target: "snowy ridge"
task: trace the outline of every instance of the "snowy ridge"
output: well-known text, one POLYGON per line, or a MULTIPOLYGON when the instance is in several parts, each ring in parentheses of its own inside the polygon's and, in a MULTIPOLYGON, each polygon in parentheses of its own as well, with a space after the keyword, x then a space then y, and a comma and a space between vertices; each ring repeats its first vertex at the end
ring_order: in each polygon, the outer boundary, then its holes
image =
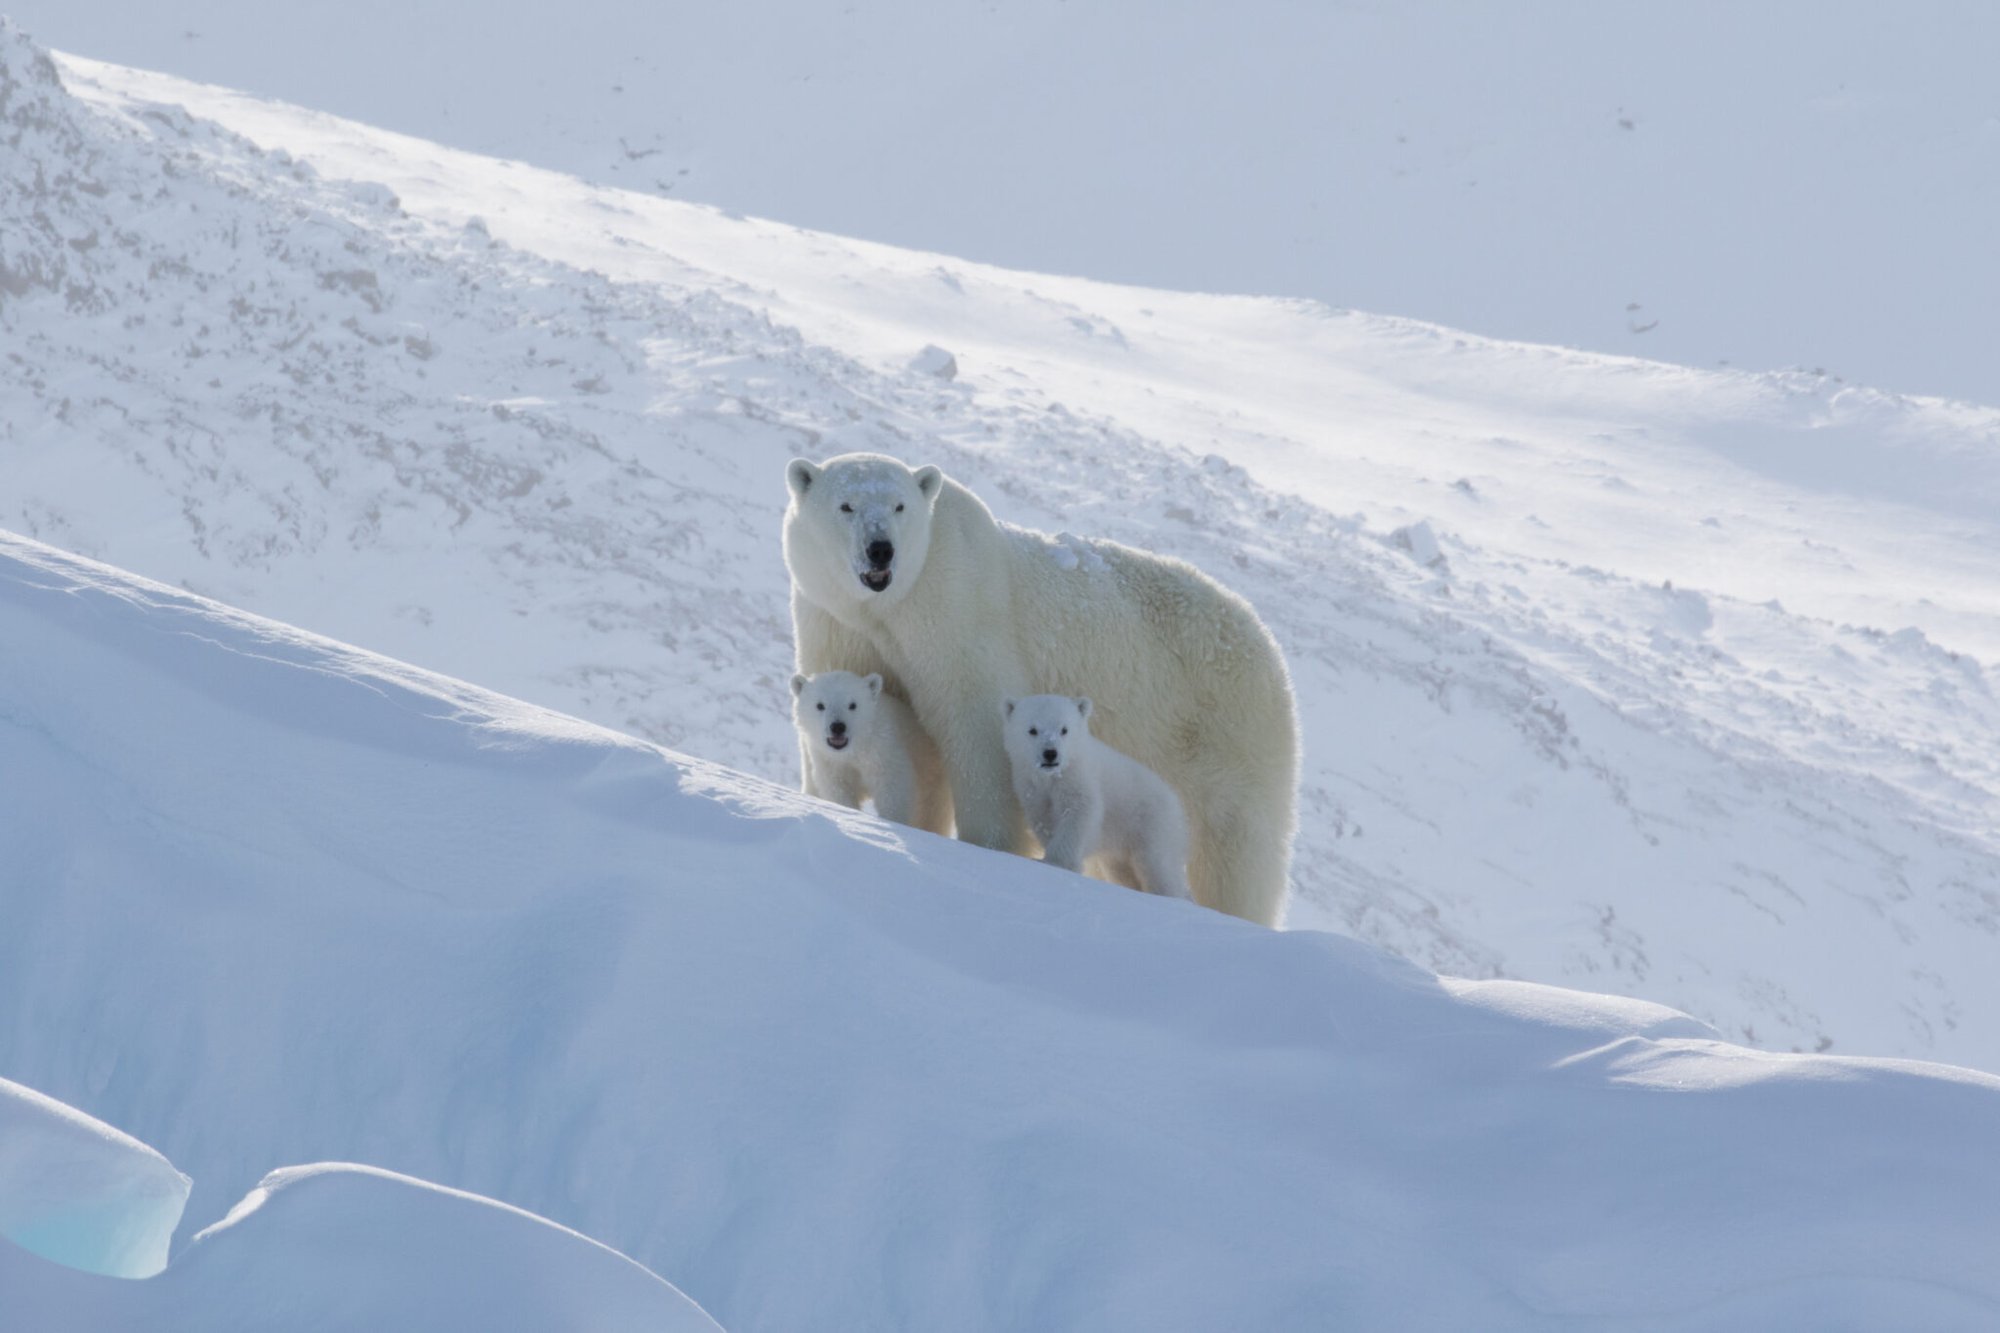
POLYGON ((1824 367, 1851 382, 2000 403, 2000 363, 1989 353, 2000 271, 1990 260, 1990 219, 2000 215, 2000 116, 1988 75, 2000 14, 1977 0, 1890 9, 1869 0, 1774 0, 1758 5, 1496 7, 1481 0, 1316 4, 1277 0, 1130 12, 1063 0, 850 0, 832 9, 788 0, 635 7, 621 0, 575 0, 556 24, 531 0, 431 0, 419 9, 372 9, 363 23, 338 0, 185 0, 169 9, 135 0, 11 0, 14 15, 51 46, 269 96, 423 138, 657 196, 1046 273, 1077 273, 1153 287, 1311 297, 1500 335, 1699 365, 1824 367))
POLYGON ((1292 1328, 1338 1316, 1364 1327, 1711 1329, 1885 1324, 1973 1330, 2000 1318, 2000 1079, 1942 1065, 1751 1052, 1660 1006, 1506 981, 1443 981, 1346 938, 1275 932, 836 810, 790 792, 6 536, 0 549, 0 838, 21 868, 1 886, 0 1069, 153 1142, 194 1179, 189 1228, 204 1228, 260 1181, 269 1198, 204 1231, 159 1278, 109 1289, 0 1245, 0 1281, 29 1310, 101 1311, 102 1327, 248 1327, 281 1272, 287 1327, 325 1327, 406 1291, 407 1309, 569 1313, 667 1300, 670 1290, 616 1257, 489 1204, 365 1170, 264 1175, 282 1161, 358 1160, 542 1214, 667 1275, 729 1328, 1292 1328), (512 1305, 511 1266, 553 1279, 534 1303, 512 1305))
POLYGON ((784 459, 866 447, 944 466, 1014 522, 1123 540, 1189 558, 1253 600, 1289 654, 1307 735, 1293 924, 1337 927, 1443 972, 1583 984, 1672 1003, 1755 1045, 1943 1057, 2000 1069, 2000 1033, 1973 1018, 2000 1008, 2000 719, 1989 672, 1999 659, 2000 413, 1787 375, 1716 374, 1465 337, 1427 325, 1297 303, 1172 295, 981 268, 604 189, 219 90, 64 57, 74 95, 28 76, 38 57, 12 36, 6 69, 42 124, 5 151, 7 271, 32 275, 0 294, 14 372, 0 388, 9 472, 0 523, 783 783, 796 761, 784 708, 789 634, 776 536, 784 459), (951 380, 909 364, 930 344, 956 357, 951 380), (1437 559, 1395 538, 1426 524, 1437 559))

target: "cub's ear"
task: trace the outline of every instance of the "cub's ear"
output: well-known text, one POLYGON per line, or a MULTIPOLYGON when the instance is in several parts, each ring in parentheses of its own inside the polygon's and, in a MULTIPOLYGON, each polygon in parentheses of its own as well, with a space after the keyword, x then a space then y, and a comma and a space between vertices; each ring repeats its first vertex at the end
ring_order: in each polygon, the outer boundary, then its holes
POLYGON ((790 680, 791 690, 795 697, 801 695, 804 688, 809 682, 809 677, 801 672, 792 676, 790 680))
POLYGON ((941 490, 943 478, 941 470, 935 466, 927 465, 917 469, 913 475, 920 492, 928 499, 934 501, 941 490))
POLYGON ((1092 701, 1089 697, 1079 697, 1074 700, 1077 707, 1079 714, 1083 719, 1088 720, 1091 715, 1093 706, 1092 701))
POLYGON ((1015 710, 1018 701, 1013 698, 1005 698, 1003 701, 1003 718, 1011 718, 1015 710))
POLYGON ((881 675, 877 673, 871 673, 864 678, 863 682, 871 697, 879 697, 881 693, 883 682, 881 675))
POLYGON ((822 471, 821 467, 803 458, 791 460, 787 466, 786 473, 788 485, 795 496, 803 497, 814 483, 818 481, 822 471))

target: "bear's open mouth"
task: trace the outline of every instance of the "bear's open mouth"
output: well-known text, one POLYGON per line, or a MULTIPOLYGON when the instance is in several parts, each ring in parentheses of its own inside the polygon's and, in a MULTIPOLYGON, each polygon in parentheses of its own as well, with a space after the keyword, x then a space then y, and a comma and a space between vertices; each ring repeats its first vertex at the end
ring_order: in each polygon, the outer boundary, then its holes
POLYGON ((864 585, 873 591, 879 592, 886 589, 890 585, 892 574, 891 569, 873 569, 863 572, 859 576, 864 585))
POLYGON ((829 735, 826 741, 829 748, 837 751, 846 748, 849 743, 849 738, 844 735, 829 735))

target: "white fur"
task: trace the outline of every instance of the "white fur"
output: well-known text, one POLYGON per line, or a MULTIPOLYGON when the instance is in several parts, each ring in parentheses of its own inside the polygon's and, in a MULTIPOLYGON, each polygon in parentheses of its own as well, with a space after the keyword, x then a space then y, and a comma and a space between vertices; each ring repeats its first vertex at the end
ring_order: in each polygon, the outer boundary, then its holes
POLYGON ((1191 899, 1186 873, 1190 834, 1180 802, 1168 784, 1148 768, 1095 738, 1089 730, 1092 700, 1055 695, 1039 695, 1003 702, 1003 728, 1015 792, 1031 829, 1045 848, 1045 861, 1081 873, 1087 861, 1095 861, 1107 879, 1151 894, 1191 899))
POLYGON ((893 458, 863 454, 789 465, 784 547, 789 571, 798 669, 881 673, 889 691, 907 699, 941 752, 954 799, 959 837, 984 845, 1023 852, 1030 844, 1001 736, 1001 699, 1043 691, 1094 698, 1096 735, 1163 777, 1182 800, 1193 838, 1189 877, 1198 902, 1272 926, 1282 918, 1296 803, 1298 744, 1290 681, 1276 644, 1248 604, 1188 564, 1107 541, 1049 536, 999 523, 974 495, 933 468, 911 469, 893 458), (880 588, 869 547, 886 542, 888 583, 880 588))
POLYGON ((941 757, 906 703, 883 693, 883 680, 877 673, 862 677, 843 671, 832 671, 793 677, 794 717, 801 743, 803 791, 857 809, 871 797, 881 818, 942 834, 951 833, 951 801, 941 757))

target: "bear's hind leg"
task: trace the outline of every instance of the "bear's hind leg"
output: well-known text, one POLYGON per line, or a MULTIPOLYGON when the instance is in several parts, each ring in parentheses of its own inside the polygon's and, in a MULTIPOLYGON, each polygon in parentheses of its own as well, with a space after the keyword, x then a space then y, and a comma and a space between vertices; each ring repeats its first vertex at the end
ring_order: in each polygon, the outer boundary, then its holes
POLYGON ((1283 923, 1289 884, 1290 839, 1279 820, 1234 806, 1204 810, 1196 815, 1192 854, 1187 875, 1195 900, 1208 907, 1275 929, 1283 923))

